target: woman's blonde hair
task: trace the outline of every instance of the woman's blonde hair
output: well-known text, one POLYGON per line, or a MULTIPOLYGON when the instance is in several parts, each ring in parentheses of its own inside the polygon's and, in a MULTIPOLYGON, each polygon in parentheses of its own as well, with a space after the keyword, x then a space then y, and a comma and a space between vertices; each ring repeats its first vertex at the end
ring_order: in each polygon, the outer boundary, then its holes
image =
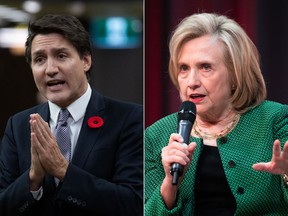
POLYGON ((261 72, 259 60, 259 54, 257 48, 239 24, 225 16, 216 14, 206 13, 198 13, 185 18, 181 21, 172 35, 169 45, 170 56, 169 67, 170 78, 179 91, 178 76, 178 70, 177 65, 180 51, 185 43, 193 39, 206 35, 210 35, 216 38, 224 44, 224 60, 229 72, 231 72, 230 76, 232 81, 231 85, 233 85, 232 90, 231 103, 236 112, 243 113, 259 104, 266 99, 266 87, 264 79, 261 72))

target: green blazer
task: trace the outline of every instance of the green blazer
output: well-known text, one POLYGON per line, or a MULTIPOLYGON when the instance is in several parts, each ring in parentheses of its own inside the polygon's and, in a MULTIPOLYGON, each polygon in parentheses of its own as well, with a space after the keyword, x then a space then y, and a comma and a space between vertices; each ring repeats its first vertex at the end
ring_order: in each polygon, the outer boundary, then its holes
MULTIPOLYGON (((236 127, 227 135, 225 139, 221 138, 217 139, 217 143, 223 166, 229 185, 237 203, 237 207, 235 215, 247 215, 252 216, 267 215, 288 216, 288 191, 281 176, 252 170, 252 165, 259 162, 267 162, 271 160, 273 143, 275 139, 280 139, 282 148, 288 137, 288 106, 270 101, 264 101, 262 104, 249 111, 242 115, 236 127)), ((167 209, 160 194, 160 187, 165 175, 161 160, 161 151, 163 147, 167 145, 171 133, 177 132, 177 112, 163 118, 156 122, 145 130, 145 216, 163 215, 193 215, 194 209, 194 187, 197 164, 203 145, 202 139, 190 136, 190 142, 195 141, 197 145, 191 164, 179 188, 176 206, 171 210, 167 209)))

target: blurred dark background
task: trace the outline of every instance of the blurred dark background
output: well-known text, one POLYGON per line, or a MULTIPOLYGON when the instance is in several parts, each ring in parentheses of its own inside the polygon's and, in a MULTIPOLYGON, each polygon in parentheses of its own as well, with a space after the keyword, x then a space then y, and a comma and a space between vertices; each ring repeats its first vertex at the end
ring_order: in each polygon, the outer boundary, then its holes
POLYGON ((168 73, 168 43, 170 34, 179 22, 183 18, 196 12, 213 12, 222 14, 234 19, 242 26, 258 48, 261 56, 261 66, 264 77, 266 81, 268 93, 268 99, 287 104, 288 100, 288 68, 285 66, 288 61, 288 1, 284 0, 181 0, 146 0, 145 3, 145 98, 145 126, 147 127, 160 118, 178 110, 181 103, 177 91, 170 81, 168 73))
POLYGON ((59 0, 39 1, 1 0, 0 5, 0 71, 1 81, 0 90, 2 105, 0 119, 0 135, 3 136, 5 126, 9 117, 17 112, 35 105, 43 100, 38 94, 29 65, 26 63, 24 55, 24 43, 26 39, 27 29, 27 24, 31 21, 47 13, 61 13, 72 14, 79 18, 90 33, 94 48, 94 61, 90 84, 101 93, 107 96, 127 101, 143 104, 143 98, 143 0, 101 0, 71 1, 59 0))

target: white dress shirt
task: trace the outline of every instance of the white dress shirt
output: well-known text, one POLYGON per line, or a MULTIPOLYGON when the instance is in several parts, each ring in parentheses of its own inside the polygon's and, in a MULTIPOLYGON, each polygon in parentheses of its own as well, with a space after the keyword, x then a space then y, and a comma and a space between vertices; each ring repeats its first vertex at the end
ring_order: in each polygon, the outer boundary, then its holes
MULTIPOLYGON (((70 113, 71 117, 73 117, 68 119, 68 125, 70 126, 71 132, 71 158, 73 158, 73 155, 79 135, 83 121, 87 106, 91 97, 92 91, 90 85, 88 85, 88 87, 85 93, 79 98, 67 107, 66 107, 70 113)), ((55 134, 55 129, 57 122, 58 116, 61 109, 59 106, 49 101, 48 101, 50 112, 50 127, 53 134, 55 134)))

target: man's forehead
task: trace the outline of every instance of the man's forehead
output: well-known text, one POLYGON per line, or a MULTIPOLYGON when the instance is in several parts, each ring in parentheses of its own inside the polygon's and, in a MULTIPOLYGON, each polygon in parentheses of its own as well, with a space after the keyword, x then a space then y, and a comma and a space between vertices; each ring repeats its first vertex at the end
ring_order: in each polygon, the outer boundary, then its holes
POLYGON ((32 52, 42 52, 46 50, 57 51, 63 51, 67 50, 67 51, 73 47, 69 40, 68 40, 63 36, 59 34, 48 34, 42 35, 44 34, 40 34, 35 36, 32 42, 32 47, 31 45, 32 52))

